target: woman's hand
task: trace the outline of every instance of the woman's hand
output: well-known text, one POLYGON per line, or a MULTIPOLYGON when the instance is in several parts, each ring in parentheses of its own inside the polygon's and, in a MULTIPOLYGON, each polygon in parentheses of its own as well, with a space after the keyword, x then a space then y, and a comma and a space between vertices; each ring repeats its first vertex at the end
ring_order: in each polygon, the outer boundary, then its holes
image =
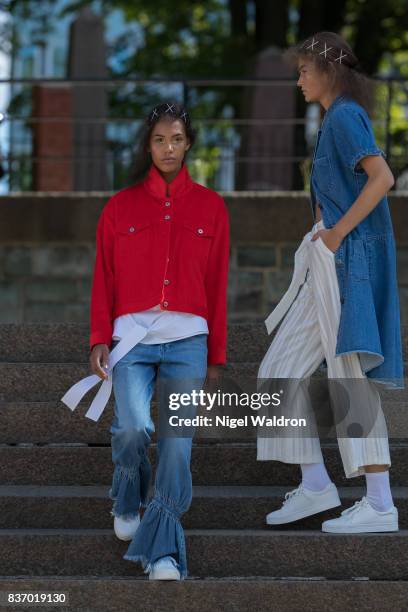
POLYGON ((209 365, 207 368, 207 380, 216 381, 219 379, 221 372, 220 366, 214 365, 209 365))
POLYGON ((105 344, 96 344, 93 348, 90 357, 90 363, 91 371, 102 379, 104 380, 108 378, 107 372, 103 368, 108 368, 109 352, 109 347, 105 344))
POLYGON ((220 366, 214 365, 208 365, 206 378, 204 384, 204 388, 205 392, 210 393, 214 393, 217 383, 220 378, 221 374, 221 370, 220 366))
POLYGON ((323 241, 327 248, 334 253, 339 247, 343 239, 343 238, 336 229, 334 226, 333 228, 329 229, 323 229, 319 230, 315 233, 311 239, 311 241, 315 241, 320 237, 323 241))

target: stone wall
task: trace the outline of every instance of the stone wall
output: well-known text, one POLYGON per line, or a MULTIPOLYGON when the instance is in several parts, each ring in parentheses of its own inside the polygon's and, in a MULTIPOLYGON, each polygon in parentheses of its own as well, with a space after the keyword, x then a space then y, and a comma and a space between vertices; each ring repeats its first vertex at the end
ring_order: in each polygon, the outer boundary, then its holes
MULTIPOLYGON (((0 322, 89 322, 89 305, 95 250, 94 239, 97 219, 110 194, 94 193, 51 193, 14 194, 0 198, 0 322)), ((312 219, 307 194, 298 192, 241 192, 223 194, 229 207, 231 224, 231 255, 228 297, 230 320, 264 319, 289 285, 293 269, 293 255, 302 237, 311 227, 312 219)), ((408 193, 390 195, 390 206, 397 243, 399 284, 402 322, 408 325, 408 193)))
POLYGON ((92 272, 95 249, 94 244, 72 245, 68 244, 26 245, 8 245, 0 246, 0 322, 6 323, 17 322, 88 322, 92 272))

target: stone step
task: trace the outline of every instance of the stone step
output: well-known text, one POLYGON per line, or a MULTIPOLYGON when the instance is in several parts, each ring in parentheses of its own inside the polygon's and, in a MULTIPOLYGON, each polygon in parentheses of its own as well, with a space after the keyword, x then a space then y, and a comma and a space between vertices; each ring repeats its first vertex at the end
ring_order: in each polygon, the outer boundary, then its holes
MULTIPOLYGON (((113 504, 108 495, 109 487, 95 486, 11 486, 0 486, 0 529, 112 529, 113 519, 110 513, 113 504)), ((287 487, 223 486, 214 487, 194 486, 192 506, 182 519, 183 526, 187 529, 266 529, 265 520, 266 514, 280 507, 284 498, 285 493, 292 489, 287 487)), ((342 487, 338 491, 344 505, 279 528, 285 530, 320 529, 323 521, 338 516, 341 510, 351 506, 365 494, 365 487, 342 487)), ((400 529, 408 529, 408 487, 395 487, 393 491, 394 503, 398 509, 400 529)))
POLYGON ((215 578, 211 577, 202 579, 193 577, 181 582, 150 582, 144 578, 120 576, 53 576, 46 577, 0 577, 0 592, 5 593, 66 593, 67 605, 61 605, 57 608, 71 612, 86 611, 125 611, 130 610, 162 612, 178 612, 182 610, 209 612, 221 610, 227 612, 256 610, 260 612, 269 612, 273 609, 288 612, 309 612, 357 610, 361 612, 383 612, 387 610, 405 610, 408 596, 408 581, 372 580, 358 577, 350 580, 328 580, 321 577, 303 578, 249 577, 215 578), (275 602, 283 602, 279 609, 275 602))
MULTIPOLYGON (((88 344, 89 332, 89 326, 85 324, 69 323, 27 323, 25 324, 0 324, 0 360, 8 362, 88 362, 89 354, 88 344)), ((263 321, 243 323, 230 323, 228 327, 228 348, 227 353, 229 362, 259 362, 265 353, 275 332, 268 337, 263 321)), ((408 360, 408 326, 404 325, 401 330, 404 354, 404 360, 408 360)), ((265 317, 270 313, 265 313, 265 317)))
MULTIPOLYGON (((59 400, 72 385, 91 373, 88 364, 72 363, 35 363, 21 362, 17 363, 4 362, 0 364, 0 402, 33 401, 39 402, 59 400)), ((223 391, 230 390, 252 392, 256 392, 256 378, 259 366, 258 362, 243 362, 239 363, 231 363, 222 374, 222 378, 217 388, 223 391)), ((391 399, 395 401, 403 401, 408 403, 408 384, 405 389, 385 390, 380 384, 379 391, 382 399, 391 399)), ((311 377, 316 381, 326 378, 321 368, 311 377)), ((89 405, 96 392, 98 386, 89 392, 89 405)))
MULTIPOLYGON (((304 577, 322 576, 331 579, 347 579, 357 576, 364 576, 376 580, 408 580, 408 531, 403 530, 393 533, 347 535, 325 534, 320 531, 229 530, 225 529, 209 530, 186 530, 186 544, 190 574, 194 576, 207 577, 251 576, 304 577)), ((84 529, 0 529, 0 576, 30 576, 58 575, 127 576, 142 576, 141 565, 122 559, 128 548, 128 543, 117 540, 112 530, 84 529)))
MULTIPOLYGON (((38 444, 63 443, 110 444, 111 440, 110 428, 113 417, 113 395, 98 422, 94 422, 85 416, 92 399, 83 400, 73 412, 64 404, 57 400, 38 402, 22 401, 2 402, 0 413, 0 444, 12 444, 30 442, 38 444)), ((408 406, 404 401, 392 399, 391 395, 400 396, 400 391, 383 393, 382 407, 387 423, 389 439, 402 440, 408 440, 408 406)), ((241 439, 234 429, 229 430, 224 426, 222 433, 223 437, 233 438, 237 441, 247 441, 251 435, 255 441, 256 431, 246 430, 246 435, 241 433, 241 439)), ((221 435, 213 427, 206 430, 197 429, 196 438, 200 437, 204 439, 213 440, 221 435)), ((155 402, 152 402, 152 418, 157 424, 157 410, 155 402)))
MULTIPOLYGON (((28 445, 0 445, 0 485, 111 485, 113 467, 110 447, 92 446, 77 444, 38 446, 28 445)), ((257 461, 255 443, 226 443, 194 443, 192 454, 192 471, 194 485, 217 486, 231 485, 244 486, 297 486, 300 472, 298 466, 274 461, 257 461)), ((333 443, 322 443, 324 459, 329 473, 338 486, 362 486, 364 482, 363 476, 349 479, 345 478, 337 446, 333 443)), ((391 482, 393 486, 408 486, 407 460, 408 456, 408 442, 391 443, 391 482)), ((154 468, 155 462, 155 445, 151 445, 149 453, 154 468)))

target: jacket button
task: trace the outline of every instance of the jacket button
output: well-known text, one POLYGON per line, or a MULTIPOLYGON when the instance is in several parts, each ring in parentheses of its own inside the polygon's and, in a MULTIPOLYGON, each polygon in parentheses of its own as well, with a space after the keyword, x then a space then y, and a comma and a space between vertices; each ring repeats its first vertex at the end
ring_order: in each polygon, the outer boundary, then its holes
POLYGON ((165 215, 164 219, 165 217, 165 220, 169 220, 170 219, 170 215, 165 215))
POLYGON ((167 207, 171 205, 171 203, 169 202, 165 202, 165 206, 167 207))
POLYGON ((197 230, 199 234, 203 234, 203 229, 200 228, 197 230))
POLYGON ((340 299, 341 304, 343 304, 345 300, 344 299, 343 297, 341 298, 340 299))
POLYGON ((168 302, 166 301, 164 301, 163 304, 164 307, 167 307, 168 306, 168 302))
POLYGON ((132 225, 129 229, 130 232, 134 232, 135 230, 135 229, 132 225))
POLYGON ((166 279, 165 278, 164 283, 165 285, 169 285, 170 284, 170 280, 166 279))

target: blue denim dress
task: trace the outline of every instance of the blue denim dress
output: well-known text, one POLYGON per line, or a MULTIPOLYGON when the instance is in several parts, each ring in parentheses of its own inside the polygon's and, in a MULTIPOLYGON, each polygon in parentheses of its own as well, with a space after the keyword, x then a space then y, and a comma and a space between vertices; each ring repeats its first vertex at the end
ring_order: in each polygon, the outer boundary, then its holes
MULTIPOLYGON (((396 248, 390 212, 386 196, 384 196, 372 212, 347 235, 335 253, 335 262, 341 302, 341 315, 337 337, 336 356, 355 352, 359 354, 362 368, 368 377, 390 389, 404 389, 399 300, 396 269, 396 248)), ((311 198, 312 214, 315 221, 315 203, 319 203, 325 228, 331 228, 348 211, 366 184, 368 176, 358 163, 364 156, 385 154, 377 147, 368 115, 358 103, 344 96, 338 96, 327 111, 317 137, 311 172, 311 198)))

